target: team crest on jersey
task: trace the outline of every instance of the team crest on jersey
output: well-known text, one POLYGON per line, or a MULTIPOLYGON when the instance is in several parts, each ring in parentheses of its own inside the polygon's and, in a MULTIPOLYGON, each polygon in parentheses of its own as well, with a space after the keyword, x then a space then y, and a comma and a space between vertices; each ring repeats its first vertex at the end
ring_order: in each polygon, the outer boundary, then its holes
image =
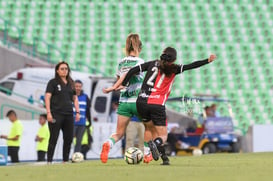
POLYGON ((59 84, 57 85, 58 91, 61 91, 61 85, 59 84))

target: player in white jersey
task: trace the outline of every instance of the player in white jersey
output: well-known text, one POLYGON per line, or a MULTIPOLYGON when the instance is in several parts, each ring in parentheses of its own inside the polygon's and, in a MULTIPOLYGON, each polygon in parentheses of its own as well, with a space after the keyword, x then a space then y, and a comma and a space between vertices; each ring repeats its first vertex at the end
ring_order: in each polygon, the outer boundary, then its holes
MULTIPOLYGON (((125 89, 121 90, 119 102, 118 112, 118 118, 116 132, 103 144, 101 153, 100 158, 103 163, 106 163, 108 159, 108 155, 110 150, 116 142, 120 140, 123 136, 126 130, 128 124, 132 116, 139 116, 136 107, 136 100, 138 96, 139 91, 140 91, 143 79, 143 73, 141 73, 132 77, 129 81, 130 85, 125 89)), ((126 41, 126 57, 124 58, 118 63, 117 80, 129 71, 133 67, 140 64, 144 63, 143 59, 139 58, 140 53, 142 45, 140 38, 138 34, 129 34, 126 41)), ((112 87, 103 90, 104 93, 108 93, 114 90, 112 87)))

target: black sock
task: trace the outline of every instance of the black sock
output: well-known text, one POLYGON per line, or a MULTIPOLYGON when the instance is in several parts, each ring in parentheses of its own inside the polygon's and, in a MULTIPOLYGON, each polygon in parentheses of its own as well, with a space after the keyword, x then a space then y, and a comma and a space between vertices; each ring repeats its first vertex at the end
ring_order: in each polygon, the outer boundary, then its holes
POLYGON ((154 141, 156 145, 158 150, 162 156, 165 155, 166 155, 165 150, 164 143, 163 145, 163 140, 159 137, 154 140, 154 141))
POLYGON ((157 146, 162 145, 163 144, 163 140, 159 137, 157 137, 154 141, 154 142, 156 145, 157 146))
POLYGON ((159 145, 161 146, 157 146, 158 150, 162 156, 165 155, 166 155, 165 150, 165 149, 164 145, 159 145))

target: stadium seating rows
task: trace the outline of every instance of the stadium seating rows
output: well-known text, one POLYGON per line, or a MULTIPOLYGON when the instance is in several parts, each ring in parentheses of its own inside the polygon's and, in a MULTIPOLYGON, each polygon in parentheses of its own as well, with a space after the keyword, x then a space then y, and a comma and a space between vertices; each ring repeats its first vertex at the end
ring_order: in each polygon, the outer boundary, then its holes
MULTIPOLYGON (((244 128, 250 124, 257 123, 272 123, 273 119, 272 105, 273 101, 273 77, 272 70, 273 60, 272 55, 273 45, 272 41, 273 29, 273 4, 266 0, 253 1, 249 0, 237 1, 222 1, 216 0, 212 1, 200 0, 191 1, 165 0, 161 1, 149 0, 106 1, 94 0, 68 0, 64 1, 50 0, 30 0, 10 1, 0 0, 0 16, 12 22, 22 30, 23 43, 32 45, 34 36, 40 37, 50 43, 54 44, 67 54, 67 59, 73 67, 80 63, 82 64, 81 70, 87 71, 86 66, 93 66, 111 76, 115 76, 115 69, 117 62, 123 56, 123 49, 126 37, 131 32, 136 32, 140 34, 143 42, 143 49, 141 56, 146 60, 157 59, 165 46, 172 46, 178 49, 178 63, 187 63, 197 59, 205 58, 212 52, 217 54, 218 60, 207 67, 185 73, 175 81, 172 96, 193 95, 197 93, 216 93, 234 100, 233 105, 236 124, 239 128, 244 128)), ((8 33, 10 37, 18 38, 19 34, 17 28, 10 28, 8 33)), ((37 46, 40 53, 48 53, 46 45, 41 43, 37 46)), ((58 51, 52 51, 53 60, 57 62, 61 57, 58 51)), ((0 20, 0 30, 4 30, 4 24, 0 20)), ((225 109, 220 105, 220 111, 225 109)))

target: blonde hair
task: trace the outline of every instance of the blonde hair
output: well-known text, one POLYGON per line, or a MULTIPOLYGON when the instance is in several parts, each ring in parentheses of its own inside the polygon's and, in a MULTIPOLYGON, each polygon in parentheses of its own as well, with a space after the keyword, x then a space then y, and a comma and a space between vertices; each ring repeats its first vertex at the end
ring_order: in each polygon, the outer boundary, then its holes
POLYGON ((139 54, 141 50, 142 46, 142 43, 138 34, 129 34, 127 37, 126 41, 126 45, 125 50, 126 56, 129 56, 130 52, 134 51, 135 52, 139 54))

